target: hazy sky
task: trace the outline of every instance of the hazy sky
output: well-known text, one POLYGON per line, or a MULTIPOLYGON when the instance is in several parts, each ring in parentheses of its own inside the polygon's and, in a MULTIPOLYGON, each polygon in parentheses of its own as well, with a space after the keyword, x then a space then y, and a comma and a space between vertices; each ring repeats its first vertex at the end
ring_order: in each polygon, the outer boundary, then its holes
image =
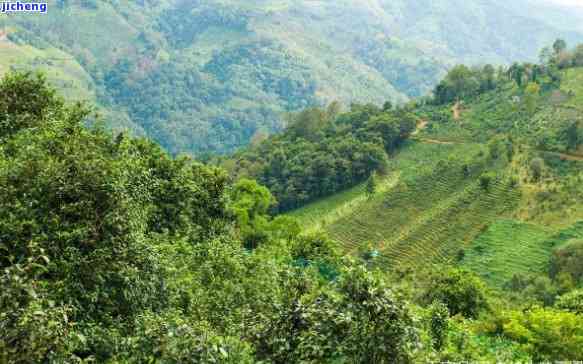
POLYGON ((583 0, 543 0, 544 2, 558 4, 570 6, 575 6, 583 8, 583 0))

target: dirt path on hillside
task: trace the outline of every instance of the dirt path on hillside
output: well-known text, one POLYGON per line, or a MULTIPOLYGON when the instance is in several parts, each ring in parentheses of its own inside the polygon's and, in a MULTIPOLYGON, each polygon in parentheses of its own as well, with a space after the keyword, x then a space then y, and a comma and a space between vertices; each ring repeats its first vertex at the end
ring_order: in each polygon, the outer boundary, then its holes
POLYGON ((416 130, 410 135, 414 136, 417 135, 423 130, 427 127, 429 121, 421 119, 419 121, 418 119, 416 130))
POLYGON ((417 136, 422 130, 426 129, 427 126, 429 122, 428 121, 423 119, 419 119, 417 123, 417 125, 416 129, 411 135, 413 139, 419 141, 423 143, 435 144, 448 145, 459 144, 459 143, 434 139, 423 137, 417 137, 417 136))
POLYGON ((423 143, 431 144, 450 145, 460 144, 461 143, 450 141, 446 141, 434 139, 426 138, 422 137, 418 137, 413 139, 423 143))

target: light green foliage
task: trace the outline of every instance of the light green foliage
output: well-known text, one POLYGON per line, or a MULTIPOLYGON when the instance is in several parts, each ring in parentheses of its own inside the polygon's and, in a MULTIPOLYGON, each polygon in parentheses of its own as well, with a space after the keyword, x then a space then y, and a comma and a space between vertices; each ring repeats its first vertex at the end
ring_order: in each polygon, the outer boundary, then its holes
POLYGON ((231 201, 230 207, 237 220, 237 225, 240 230, 241 237, 247 247, 251 249, 256 247, 267 240, 266 232, 268 225, 267 212, 271 205, 275 202, 271 194, 267 188, 259 185, 253 180, 241 179, 234 185, 230 195, 231 201))
POLYGON ((498 220, 488 227, 483 233, 479 235, 465 251, 465 256, 462 261, 462 265, 478 274, 487 282, 495 286, 500 287, 511 280, 514 275, 519 274, 525 275, 544 272, 547 268, 549 255, 552 249, 552 244, 548 244, 547 240, 552 236, 553 230, 533 224, 528 224, 513 220, 498 220))
POLYGON ((579 358, 583 356, 583 317, 567 312, 550 309, 534 308, 525 312, 514 312, 508 315, 507 321, 504 325, 504 335, 514 340, 518 341, 525 350, 532 355, 534 361, 565 360, 571 360, 574 358, 579 358))
POLYGON ((575 313, 576 314, 583 315, 583 290, 579 289, 568 293, 559 297, 554 306, 559 309, 575 313))

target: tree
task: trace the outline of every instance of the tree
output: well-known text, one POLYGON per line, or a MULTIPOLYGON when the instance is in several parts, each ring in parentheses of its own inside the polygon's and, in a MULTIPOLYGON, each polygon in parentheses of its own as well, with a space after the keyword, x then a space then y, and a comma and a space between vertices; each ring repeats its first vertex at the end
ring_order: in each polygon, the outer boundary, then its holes
POLYGON ((550 64, 553 60, 553 52, 550 47, 547 46, 542 49, 539 55, 539 60, 541 65, 546 66, 550 64))
MULTIPOLYGON (((300 300, 297 293, 290 296, 285 305, 280 306, 259 337, 258 350, 258 357, 274 363, 285 363, 308 362, 320 363, 338 360, 353 363, 412 363, 412 353, 419 341, 414 324, 414 317, 405 301, 391 290, 387 282, 377 273, 369 272, 365 267, 350 265, 342 270, 336 284, 332 287, 320 290, 316 295, 305 294, 300 300)), ((286 290, 291 292, 306 289, 302 281, 286 290)))
POLYGON ((504 335, 518 342, 532 357, 535 362, 540 362, 562 360, 570 360, 583 357, 583 317, 570 312, 565 312, 552 309, 545 309, 536 307, 522 312, 513 312, 506 318, 507 322, 503 325, 504 335))
POLYGON ((576 150, 583 140, 579 140, 580 136, 579 127, 580 122, 574 121, 572 121, 572 122, 568 124, 565 130, 568 148, 572 150, 576 150))
POLYGON ((486 297, 486 289, 484 283, 473 273, 455 268, 451 268, 443 272, 436 272, 431 275, 426 287, 422 296, 422 301, 427 304, 431 304, 435 302, 440 302, 446 305, 451 315, 454 316, 460 314, 465 317, 470 318, 476 318, 480 312, 489 307, 486 297))
POLYGON ((259 185, 256 181, 247 179, 241 179, 234 185, 230 195, 231 201, 229 208, 233 213, 237 220, 237 225, 246 247, 252 249, 258 246, 267 239, 266 231, 268 227, 268 209, 276 202, 267 188, 259 185))
POLYGON ((449 103, 454 101, 471 97, 477 94, 480 89, 480 82, 478 78, 478 74, 467 67, 463 65, 458 65, 451 69, 443 80, 438 84, 434 90, 434 95, 435 101, 439 104, 449 103))
POLYGON ((576 67, 583 67, 583 44, 581 44, 577 46, 573 54, 573 65, 576 67))
POLYGON ((562 39, 557 39, 553 44, 553 48, 555 55, 555 56, 559 56, 562 53, 566 51, 567 47, 567 43, 562 39))
POLYGON ((508 75, 511 80, 514 80, 519 87, 522 87, 525 73, 525 69, 523 65, 514 62, 508 70, 508 75))
MULTIPOLYGON (((8 137, 23 129, 42 126, 48 122, 62 119, 67 116, 64 102, 48 84, 45 77, 39 73, 35 74, 29 73, 8 73, 0 82, 0 139, 8 137)), ((78 109, 78 111, 83 113, 82 117, 89 113, 87 109, 78 109)), ((78 117, 77 115, 69 114, 72 117, 78 117)))
POLYGON ((493 172, 485 172, 479 177, 480 186, 484 191, 488 191, 489 190, 492 183, 496 178, 496 174, 493 172))
POLYGON ((430 315, 430 328, 429 326, 431 337, 432 335, 433 346, 435 350, 440 351, 443 347, 446 341, 447 336, 448 332, 449 320, 449 313, 448 309, 446 305, 440 302, 436 302, 431 305, 429 313, 430 315))
POLYGON ((537 102, 539 97, 540 89, 540 84, 533 82, 529 82, 525 89, 525 103, 528 114, 533 114, 536 110, 537 102))
POLYGON ((495 89, 496 85, 496 69, 491 65, 489 64, 484 66, 480 73, 481 77, 480 78, 480 91, 483 92, 495 89))
POLYGON ((562 273, 566 273, 570 275, 575 282, 579 283, 583 282, 583 266, 581 263, 583 260, 583 240, 573 240, 555 250, 551 258, 550 273, 552 277, 557 277, 562 273))

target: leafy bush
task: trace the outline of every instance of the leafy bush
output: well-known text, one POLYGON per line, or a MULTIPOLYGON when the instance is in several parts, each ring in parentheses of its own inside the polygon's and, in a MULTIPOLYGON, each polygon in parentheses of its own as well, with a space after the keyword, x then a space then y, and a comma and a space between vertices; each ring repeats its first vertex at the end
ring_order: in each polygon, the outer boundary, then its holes
POLYGON ((583 314, 583 290, 579 289, 568 293, 558 298, 558 299, 555 305, 558 309, 569 311, 578 314, 583 314))
POLYGON ((532 356, 533 360, 537 362, 557 360, 570 360, 583 357, 583 317, 570 312, 557 311, 552 309, 535 308, 525 312, 513 312, 509 314, 508 321, 504 326, 504 334, 508 337, 519 342, 524 349, 532 356))
POLYGON ((565 273, 571 276, 575 282, 583 282, 583 266, 581 263, 583 260, 583 240, 574 240, 556 249, 553 253, 551 260, 550 273, 552 277, 557 277, 560 273, 565 273))
POLYGON ((459 314, 465 317, 472 318, 476 318, 480 312, 488 308, 486 289, 484 283, 473 273, 458 269, 452 268, 442 272, 432 273, 425 289, 422 295, 422 301, 427 304, 435 302, 440 302, 446 305, 451 315, 454 316, 459 314))

